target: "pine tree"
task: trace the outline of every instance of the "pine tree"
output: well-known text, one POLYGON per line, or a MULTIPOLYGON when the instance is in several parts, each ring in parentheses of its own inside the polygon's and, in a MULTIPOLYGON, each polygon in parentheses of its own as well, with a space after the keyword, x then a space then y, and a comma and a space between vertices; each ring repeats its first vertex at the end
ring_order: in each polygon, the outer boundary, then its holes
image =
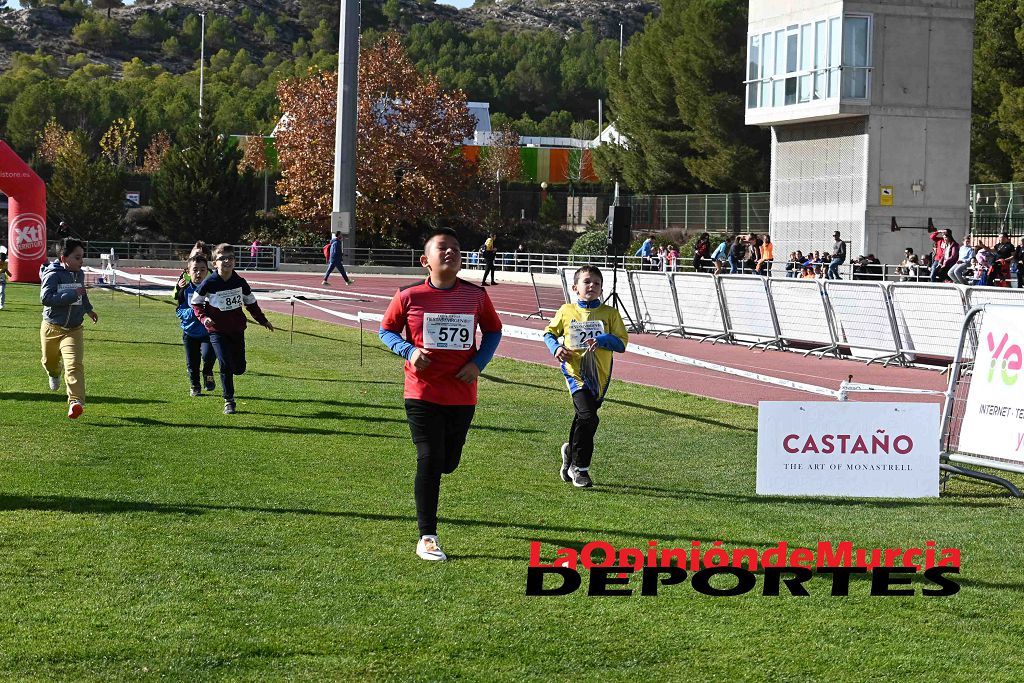
POLYGON ((167 154, 154 178, 156 216, 165 234, 173 241, 188 242, 200 239, 213 243, 234 241, 252 227, 257 206, 256 182, 250 173, 239 174, 240 151, 222 135, 216 135, 208 123, 194 126, 186 132, 184 141, 167 154))

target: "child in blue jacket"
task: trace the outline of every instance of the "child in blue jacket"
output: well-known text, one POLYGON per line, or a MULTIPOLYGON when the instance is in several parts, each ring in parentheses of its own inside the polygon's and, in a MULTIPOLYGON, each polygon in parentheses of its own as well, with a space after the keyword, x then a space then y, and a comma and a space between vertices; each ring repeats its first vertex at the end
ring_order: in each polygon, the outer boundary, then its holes
POLYGON ((192 397, 201 396, 200 375, 200 358, 202 362, 202 373, 206 391, 214 391, 216 387, 214 381, 213 364, 216 357, 207 329, 196 317, 189 302, 197 287, 209 274, 207 261, 201 253, 190 257, 185 268, 191 280, 182 288, 176 288, 175 294, 177 302, 176 312, 183 332, 182 337, 185 350, 187 368, 190 384, 190 393, 192 397))

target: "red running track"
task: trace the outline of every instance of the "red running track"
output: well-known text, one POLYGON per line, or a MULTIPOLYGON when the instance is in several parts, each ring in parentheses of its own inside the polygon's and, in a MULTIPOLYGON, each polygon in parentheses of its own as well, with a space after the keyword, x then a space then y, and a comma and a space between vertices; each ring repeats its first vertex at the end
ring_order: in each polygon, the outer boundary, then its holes
MULTIPOLYGON (((834 390, 851 375, 859 383, 944 391, 946 387, 945 376, 932 369, 868 366, 862 361, 827 358, 806 358, 795 352, 750 350, 742 345, 700 343, 696 340, 634 333, 630 342, 670 353, 777 378, 814 385, 834 390)), ((761 400, 832 400, 827 397, 728 374, 628 353, 615 358, 615 379, 754 406, 761 400)), ((242 272, 257 292, 285 289, 345 297, 346 301, 310 301, 321 308, 351 314, 359 312, 383 313, 391 297, 399 286, 416 281, 415 277, 355 275, 355 285, 347 286, 336 276, 329 288, 321 285, 322 278, 318 273, 242 272)), ((504 283, 487 289, 505 324, 540 329, 546 324, 536 318, 525 320, 522 316, 536 312, 537 304, 531 285, 504 283)), ((558 367, 542 343, 505 337, 498 349, 499 356, 558 367)), ((942 396, 873 394, 853 394, 853 400, 907 400, 941 403, 942 396)), ((352 326, 357 324, 298 303, 294 313, 312 319, 352 326)), ((564 300, 560 287, 540 287, 541 298, 547 308, 558 307, 564 300)), ((267 310, 290 314, 291 303, 280 301, 264 301, 261 305, 267 310)), ((176 276, 180 271, 145 269, 146 274, 176 276)))

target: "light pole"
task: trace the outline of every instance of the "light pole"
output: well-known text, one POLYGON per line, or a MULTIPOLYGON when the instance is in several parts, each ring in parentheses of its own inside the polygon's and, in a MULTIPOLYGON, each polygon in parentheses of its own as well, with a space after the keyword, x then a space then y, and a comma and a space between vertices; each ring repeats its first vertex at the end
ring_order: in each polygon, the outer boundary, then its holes
POLYGON ((203 101, 204 79, 205 47, 205 12, 200 12, 201 22, 201 42, 200 46, 201 50, 200 59, 200 71, 199 94, 199 117, 202 121, 203 113, 203 101))
POLYGON ((340 12, 337 103, 333 203, 331 230, 342 234, 342 245, 347 254, 352 254, 355 246, 356 160, 357 94, 360 23, 360 0, 341 0, 340 12))

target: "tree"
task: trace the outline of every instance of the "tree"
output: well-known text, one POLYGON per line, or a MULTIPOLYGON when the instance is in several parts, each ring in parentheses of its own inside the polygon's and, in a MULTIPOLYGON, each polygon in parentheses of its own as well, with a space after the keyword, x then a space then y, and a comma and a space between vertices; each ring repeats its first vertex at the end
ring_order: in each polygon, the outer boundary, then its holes
POLYGON ((106 9, 107 13, 107 18, 111 19, 111 10, 116 7, 118 8, 124 6, 123 0, 92 0, 92 6, 96 9, 106 9))
POLYGON ((165 131, 159 131, 151 140, 144 153, 143 164, 141 172, 147 175, 153 175, 158 172, 172 146, 169 134, 165 131))
POLYGON ((255 184, 252 174, 239 174, 238 167, 240 156, 238 149, 228 143, 224 136, 215 134, 209 124, 200 123, 188 129, 181 145, 175 147, 167 154, 154 177, 155 200, 154 205, 157 218, 164 232, 172 241, 187 242, 202 239, 213 243, 234 241, 250 229, 255 220, 255 184))
POLYGON ((80 134, 59 151, 53 165, 54 171, 47 189, 48 217, 55 221, 66 221, 83 239, 120 239, 123 210, 123 195, 121 175, 118 170, 102 160, 90 160, 83 150, 83 140, 80 134))
POLYGON ((37 141, 36 156, 42 161, 52 166, 56 164, 59 157, 64 154, 75 144, 75 140, 71 133, 62 126, 55 118, 51 118, 40 133, 37 141))
POLYGON ((128 169, 136 163, 138 151, 138 142, 139 136, 136 130, 134 120, 130 115, 127 119, 121 118, 115 120, 100 141, 100 146, 103 156, 108 160, 110 164, 120 169, 128 169))
POLYGON ((238 168, 258 173, 262 173, 268 169, 268 161, 266 151, 266 144, 263 136, 251 136, 243 139, 241 143, 243 151, 243 155, 238 168))
POLYGON ((480 172, 488 181, 493 178, 497 182, 517 182, 522 176, 522 162, 520 152, 520 136, 509 123, 492 132, 489 144, 480 162, 480 172))
POLYGON ((664 0, 660 17, 649 22, 644 32, 634 37, 625 52, 621 74, 617 60, 609 60, 609 90, 615 125, 629 141, 628 147, 602 146, 594 156, 604 177, 620 179, 636 190, 650 192, 690 192, 714 189, 725 191, 753 191, 765 188, 767 173, 767 133, 744 125, 742 91, 737 85, 743 81, 746 26, 746 4, 724 0, 664 0))
MULTIPOLYGON (((435 77, 421 75, 409 60, 396 34, 388 34, 372 47, 361 51, 358 89, 357 162, 357 223, 361 230, 383 236, 401 235, 404 226, 437 217, 473 210, 466 198, 475 180, 471 168, 457 152, 458 146, 475 131, 475 118, 469 113, 462 92, 445 92, 435 77)), ((286 128, 278 133, 277 144, 282 176, 276 188, 286 202, 282 209, 286 215, 325 226, 331 214, 334 136, 336 112, 336 74, 315 71, 306 77, 283 81, 277 90, 281 108, 289 118, 286 128)))

